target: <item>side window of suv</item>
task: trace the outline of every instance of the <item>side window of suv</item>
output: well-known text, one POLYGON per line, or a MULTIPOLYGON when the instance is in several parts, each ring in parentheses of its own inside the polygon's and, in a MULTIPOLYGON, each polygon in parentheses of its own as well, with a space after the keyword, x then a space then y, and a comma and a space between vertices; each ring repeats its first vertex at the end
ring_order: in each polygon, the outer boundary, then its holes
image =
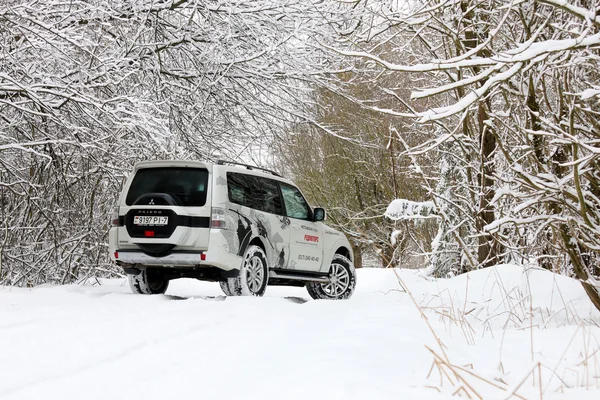
POLYGON ((281 198, 278 185, 275 181, 266 178, 256 177, 259 182, 260 190, 260 197, 261 203, 259 209, 269 213, 281 215, 282 213, 282 209, 281 198))
POLYGON ((300 219, 308 219, 310 214, 310 210, 308 205, 300 192, 297 188, 281 183, 280 185, 285 205, 286 210, 286 214, 288 217, 300 219))
POLYGON ((275 214, 282 214, 281 198, 279 192, 278 187, 276 182, 268 179, 251 175, 230 172, 227 173, 228 191, 229 200, 234 203, 251 208, 262 211, 275 214))
POLYGON ((230 201, 243 206, 252 207, 252 197, 250 188, 248 180, 246 175, 235 173, 227 173, 227 177, 228 195, 230 201))

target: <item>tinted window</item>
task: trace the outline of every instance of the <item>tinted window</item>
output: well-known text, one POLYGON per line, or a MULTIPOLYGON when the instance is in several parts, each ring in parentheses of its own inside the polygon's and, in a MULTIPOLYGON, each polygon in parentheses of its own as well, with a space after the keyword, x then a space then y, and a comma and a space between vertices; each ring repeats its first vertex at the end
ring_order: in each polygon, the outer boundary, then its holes
POLYGON ((261 190, 261 195, 260 197, 262 201, 261 203, 262 207, 261 210, 267 212, 275 214, 282 214, 281 198, 277 182, 266 178, 258 178, 260 182, 261 190))
POLYGON ((126 204, 130 205, 134 204, 137 198, 142 195, 148 193, 166 193, 173 197, 177 203, 183 206, 203 206, 206 202, 206 196, 208 176, 208 172, 206 169, 184 168, 148 168, 138 170, 133 180, 126 198, 126 204))
POLYGON ((286 214, 288 217, 302 219, 308 219, 310 213, 308 205, 302 195, 298 189, 292 186, 281 184, 280 186, 284 201, 286 210, 286 214))
POLYGON ((258 201, 255 197, 257 191, 256 184, 251 176, 237 173, 227 173, 228 192, 229 200, 234 203, 251 208, 256 208, 258 201))
POLYGON ((266 178, 231 172, 227 174, 229 200, 234 203, 259 210, 275 214, 282 214, 281 199, 278 186, 275 181, 266 178))

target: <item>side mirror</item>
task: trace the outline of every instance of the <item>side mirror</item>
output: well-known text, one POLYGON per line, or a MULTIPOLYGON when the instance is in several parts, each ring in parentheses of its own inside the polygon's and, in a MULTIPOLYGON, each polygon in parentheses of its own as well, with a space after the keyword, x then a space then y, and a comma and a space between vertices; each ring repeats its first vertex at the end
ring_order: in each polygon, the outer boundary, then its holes
POLYGON ((316 222, 320 221, 324 221, 326 217, 326 213, 324 209, 319 207, 318 207, 314 209, 314 221, 316 222))

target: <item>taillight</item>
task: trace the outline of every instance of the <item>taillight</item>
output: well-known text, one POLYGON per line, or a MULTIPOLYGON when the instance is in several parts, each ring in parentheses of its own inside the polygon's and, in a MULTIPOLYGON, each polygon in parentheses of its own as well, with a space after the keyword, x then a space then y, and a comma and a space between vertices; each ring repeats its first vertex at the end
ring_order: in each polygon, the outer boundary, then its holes
POLYGON ((220 208, 212 208, 211 213, 211 228, 218 229, 222 229, 226 228, 226 214, 224 209, 220 208))
POLYGON ((119 226, 119 207, 115 207, 113 210, 111 218, 111 224, 114 228, 115 227, 119 226))

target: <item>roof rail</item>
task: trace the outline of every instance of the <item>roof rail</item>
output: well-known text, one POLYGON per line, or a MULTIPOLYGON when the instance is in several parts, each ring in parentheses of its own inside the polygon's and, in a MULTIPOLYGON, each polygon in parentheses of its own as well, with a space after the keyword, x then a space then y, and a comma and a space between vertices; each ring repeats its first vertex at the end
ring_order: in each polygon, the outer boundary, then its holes
POLYGON ((223 160, 217 160, 216 164, 219 165, 223 165, 228 164, 233 165, 242 166, 250 170, 254 169, 264 171, 272 174, 278 177, 282 177, 283 176, 274 171, 267 169, 259 167, 246 164, 223 160))

